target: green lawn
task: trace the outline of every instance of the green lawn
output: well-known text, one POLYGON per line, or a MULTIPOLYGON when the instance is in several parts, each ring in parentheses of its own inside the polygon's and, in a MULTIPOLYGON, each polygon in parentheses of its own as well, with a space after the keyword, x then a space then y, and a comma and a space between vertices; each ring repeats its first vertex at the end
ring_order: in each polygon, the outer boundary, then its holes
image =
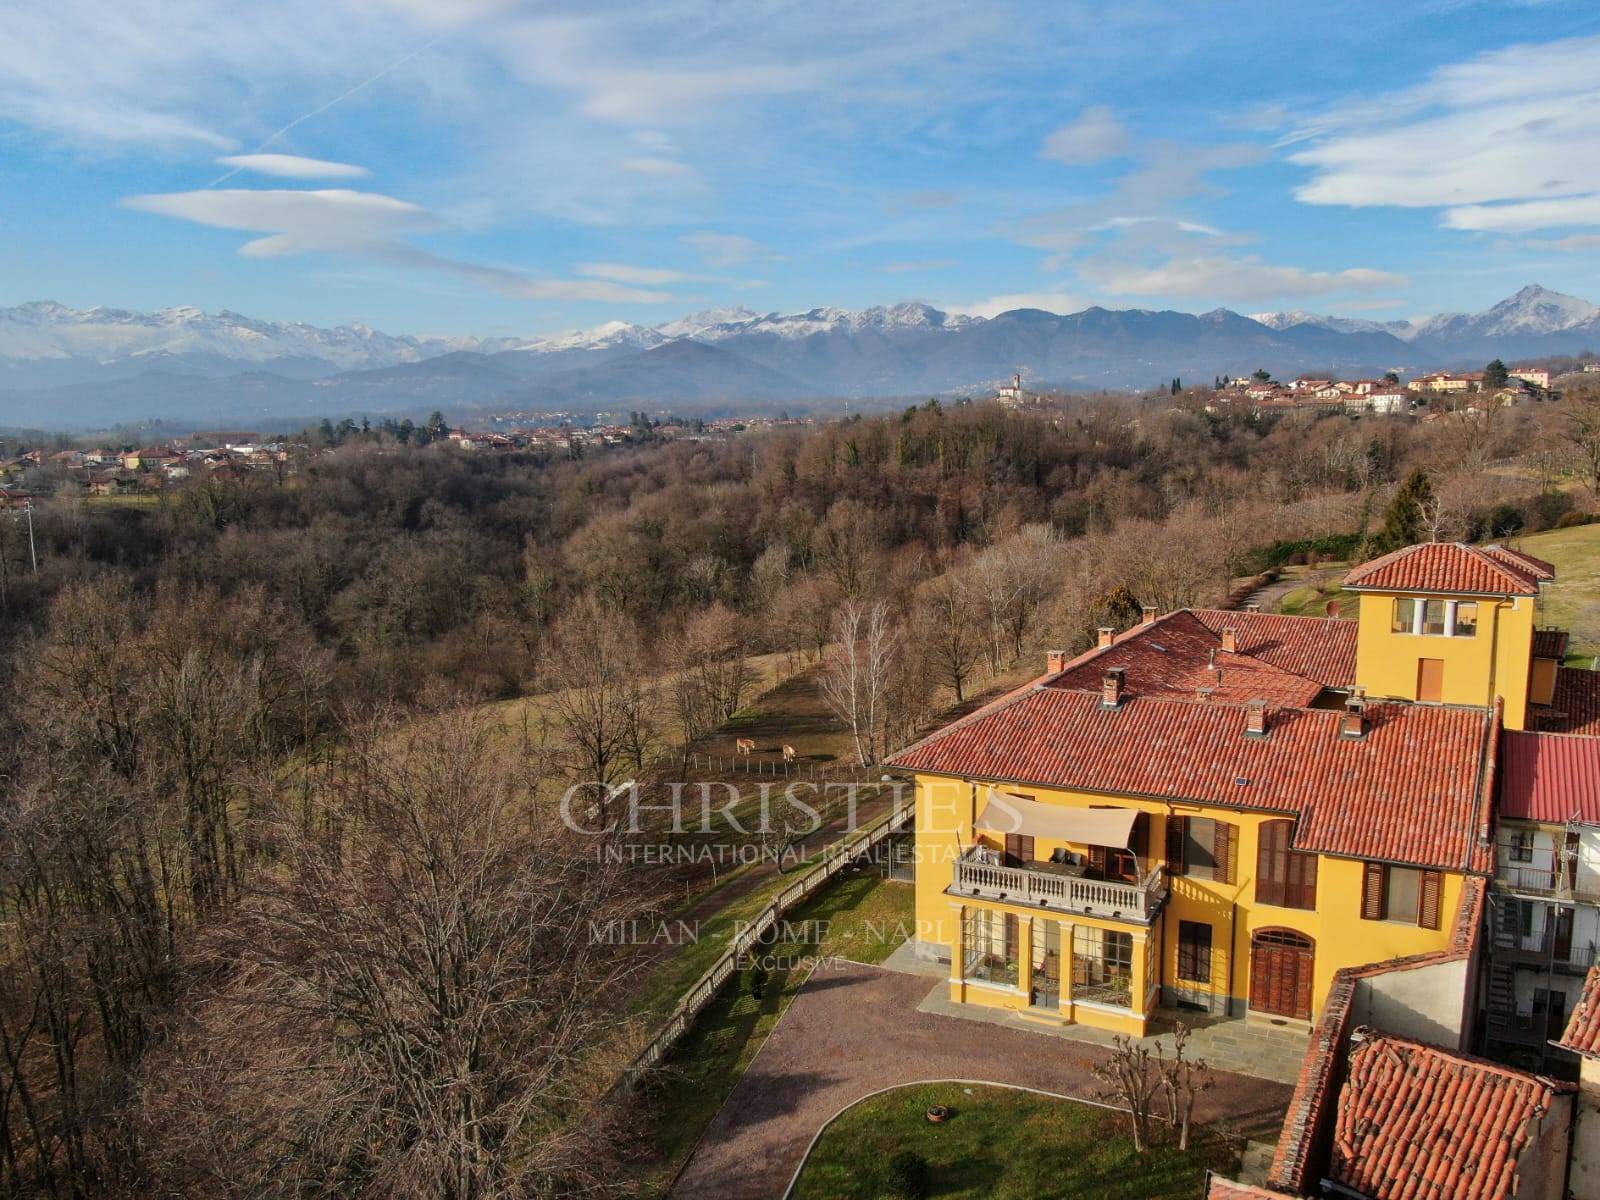
POLYGON ((812 959, 830 954, 873 964, 886 958, 914 929, 913 885, 886 880, 870 867, 839 877, 811 902, 790 913, 778 941, 762 953, 777 963, 759 1000, 750 995, 739 978, 724 989, 678 1046, 663 1073, 649 1086, 653 1181, 659 1186, 686 1156, 804 982, 812 959))
POLYGON ((1236 1151, 1200 1130, 1189 1152, 1162 1143, 1141 1157, 1134 1150, 1121 1114, 1093 1106, 1012 1089, 954 1084, 926 1084, 895 1089, 857 1103, 828 1126, 807 1160, 794 1191, 795 1200, 876 1200, 883 1195, 884 1166, 896 1152, 908 1149, 921 1154, 930 1165, 930 1196, 946 1200, 1063 1200, 1080 1197, 1102 1200, 1190 1200, 1200 1194, 1206 1168, 1231 1175, 1239 1165, 1236 1151), (954 1110, 944 1124, 928 1123, 925 1114, 935 1104, 954 1110))
POLYGON ((1540 623, 1559 626, 1572 632, 1572 656, 1569 663, 1581 654, 1580 665, 1589 665, 1590 657, 1600 651, 1600 624, 1593 615, 1600 611, 1600 523, 1509 539, 1511 545, 1552 563, 1556 567, 1557 581, 1546 586, 1540 604, 1540 623))
POLYGON ((1338 604, 1337 615, 1343 617, 1355 617, 1359 600, 1355 593, 1345 592, 1335 583, 1321 586, 1305 585, 1290 591, 1278 602, 1277 611, 1287 615, 1322 617, 1328 615, 1327 602, 1335 599, 1338 604))

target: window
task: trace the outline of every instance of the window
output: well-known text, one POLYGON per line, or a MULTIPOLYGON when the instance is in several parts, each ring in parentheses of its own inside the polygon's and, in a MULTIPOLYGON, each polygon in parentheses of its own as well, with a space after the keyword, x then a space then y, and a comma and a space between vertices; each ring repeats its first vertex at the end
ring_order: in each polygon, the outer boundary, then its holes
POLYGON ((1205 817, 1174 816, 1167 817, 1167 850, 1168 870, 1173 874, 1226 883, 1233 882, 1233 860, 1237 837, 1236 827, 1228 823, 1205 817))
POLYGON ((1479 606, 1474 601, 1426 600, 1415 598, 1395 598, 1391 626, 1392 632, 1426 636, 1476 637, 1479 606))
POLYGON ((1127 1007, 1131 1007, 1132 959, 1132 934, 1105 930, 1093 926, 1079 925, 1074 928, 1073 943, 1073 1000, 1127 1007))
POLYGON ((1018 981, 1018 961, 1017 919, 1014 915, 983 909, 968 909, 963 920, 963 974, 966 979, 1015 987, 1018 981))
POLYGON ((1510 831, 1509 852, 1509 860, 1514 863, 1529 863, 1533 862, 1534 842, 1533 831, 1519 828, 1510 831))
POLYGON ((1388 872, 1384 919, 1416 924, 1419 910, 1420 894, 1420 871, 1406 868, 1390 868, 1388 872))
POLYGON ((1365 866, 1360 915, 1367 920, 1382 920, 1412 924, 1431 929, 1439 929, 1442 898, 1443 874, 1439 871, 1368 862, 1365 866))
POLYGON ((1429 600, 1424 602, 1421 633, 1427 636, 1444 636, 1446 632, 1446 602, 1442 600, 1429 600))
POLYGON ((1313 854, 1292 850, 1290 844, 1294 822, 1290 818, 1263 822, 1259 829, 1256 897, 1258 902, 1283 907, 1311 910, 1316 908, 1317 857, 1313 854))
POLYGON ((1179 980, 1209 984, 1211 977, 1212 925, 1188 921, 1179 921, 1179 931, 1177 973, 1179 980))

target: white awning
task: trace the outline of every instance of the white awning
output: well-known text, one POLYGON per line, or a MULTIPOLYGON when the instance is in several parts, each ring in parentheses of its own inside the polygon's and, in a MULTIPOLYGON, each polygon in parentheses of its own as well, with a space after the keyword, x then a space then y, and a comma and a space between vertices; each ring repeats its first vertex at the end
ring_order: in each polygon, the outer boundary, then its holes
POLYGON ((994 793, 975 822, 977 828, 996 834, 1017 834, 1081 844, 1127 849, 1138 811, 1119 808, 1080 808, 1046 804, 1009 794, 994 793))

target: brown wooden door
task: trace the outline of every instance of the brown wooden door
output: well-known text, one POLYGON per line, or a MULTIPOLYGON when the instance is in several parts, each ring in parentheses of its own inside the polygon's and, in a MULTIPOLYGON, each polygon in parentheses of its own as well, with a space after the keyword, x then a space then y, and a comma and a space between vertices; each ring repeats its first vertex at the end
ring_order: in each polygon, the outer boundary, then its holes
POLYGON ((1250 1002, 1252 1010, 1300 1019, 1309 1020, 1311 1013, 1311 995, 1314 967, 1314 946, 1310 939, 1288 930, 1270 930, 1257 933, 1252 941, 1250 1002))
POLYGON ((1417 700, 1428 702, 1443 702, 1444 665, 1443 660, 1429 659, 1419 659, 1418 667, 1417 700))
POLYGON ((1034 839, 1032 835, 1005 834, 1005 855, 1007 864, 1013 866, 1026 866, 1034 862, 1034 839))

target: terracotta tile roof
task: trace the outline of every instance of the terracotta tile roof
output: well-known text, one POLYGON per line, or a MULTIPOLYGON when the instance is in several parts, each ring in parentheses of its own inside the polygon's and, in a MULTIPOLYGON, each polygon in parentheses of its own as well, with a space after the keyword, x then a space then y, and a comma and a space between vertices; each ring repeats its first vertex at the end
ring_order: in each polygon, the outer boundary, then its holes
MULTIPOLYGON (((1213 631, 1193 613, 1181 610, 1124 632, 1113 644, 1082 656, 1049 681, 1048 686, 1098 692, 1104 672, 1113 666, 1126 668, 1125 690, 1131 695, 1166 695, 1194 699, 1199 688, 1209 689, 1214 700, 1243 703, 1255 697, 1290 706, 1309 706, 1325 688, 1321 682, 1270 663, 1247 652, 1234 653, 1221 650, 1221 628, 1239 628, 1244 623, 1231 621, 1213 631)), ((1243 652, 1249 644, 1240 632, 1235 643, 1243 652)))
POLYGON ((1538 1122, 1569 1089, 1555 1081, 1403 1038, 1357 1030, 1353 1036, 1346 1080, 1339 1097, 1330 1170, 1331 1179, 1372 1197, 1448 1197, 1452 1200, 1508 1200, 1516 1194, 1518 1158, 1539 1134, 1538 1122))
POLYGON ((1354 686, 1358 623, 1353 620, 1220 610, 1194 610, 1193 616, 1219 637, 1224 627, 1236 628, 1239 651, 1268 664, 1335 688, 1354 686))
POLYGON ((1600 671, 1558 666, 1551 706, 1535 709, 1535 717, 1539 729, 1546 732, 1600 736, 1600 671))
POLYGON ((1460 543, 1430 543, 1406 547, 1368 562, 1350 572, 1343 583, 1346 588, 1362 590, 1492 595, 1538 595, 1540 581, 1554 578, 1550 565, 1498 546, 1479 548, 1460 543))
POLYGON ((1503 735, 1499 792, 1499 813, 1505 817, 1560 824, 1574 818, 1588 824, 1600 825, 1600 737, 1506 730, 1503 735))
MULTIPOLYGON (((1315 1184, 1325 1169, 1326 1143, 1331 1140, 1335 1094, 1341 1081, 1341 1070, 1353 1020, 1354 1003, 1360 980, 1451 962, 1474 959, 1483 925, 1483 914, 1488 888, 1484 878, 1469 877, 1465 881, 1453 924, 1450 949, 1337 971, 1312 1034, 1274 1155, 1267 1182, 1298 1195, 1315 1190, 1315 1184)), ((1466 1006, 1475 998, 1468 990, 1462 996, 1464 1021, 1466 1006)))
POLYGON ((1560 660, 1564 659, 1569 641, 1568 631, 1557 629, 1539 629, 1534 632, 1532 646, 1532 657, 1560 660))
POLYGON ((1600 1059, 1600 965, 1589 969, 1580 998, 1571 1015, 1563 1035, 1555 1044, 1587 1057, 1600 1059))
POLYGON ((1379 703, 1367 707, 1367 734, 1358 740, 1339 736, 1340 712, 1283 707, 1269 713, 1267 737, 1248 738, 1243 705, 1135 696, 1106 711, 1095 693, 1039 684, 987 707, 891 757, 890 765, 906 770, 1122 795, 1141 796, 1299 814, 1294 844, 1302 849, 1460 870, 1489 870, 1487 849, 1478 842, 1482 776, 1493 718, 1489 710, 1379 703))

